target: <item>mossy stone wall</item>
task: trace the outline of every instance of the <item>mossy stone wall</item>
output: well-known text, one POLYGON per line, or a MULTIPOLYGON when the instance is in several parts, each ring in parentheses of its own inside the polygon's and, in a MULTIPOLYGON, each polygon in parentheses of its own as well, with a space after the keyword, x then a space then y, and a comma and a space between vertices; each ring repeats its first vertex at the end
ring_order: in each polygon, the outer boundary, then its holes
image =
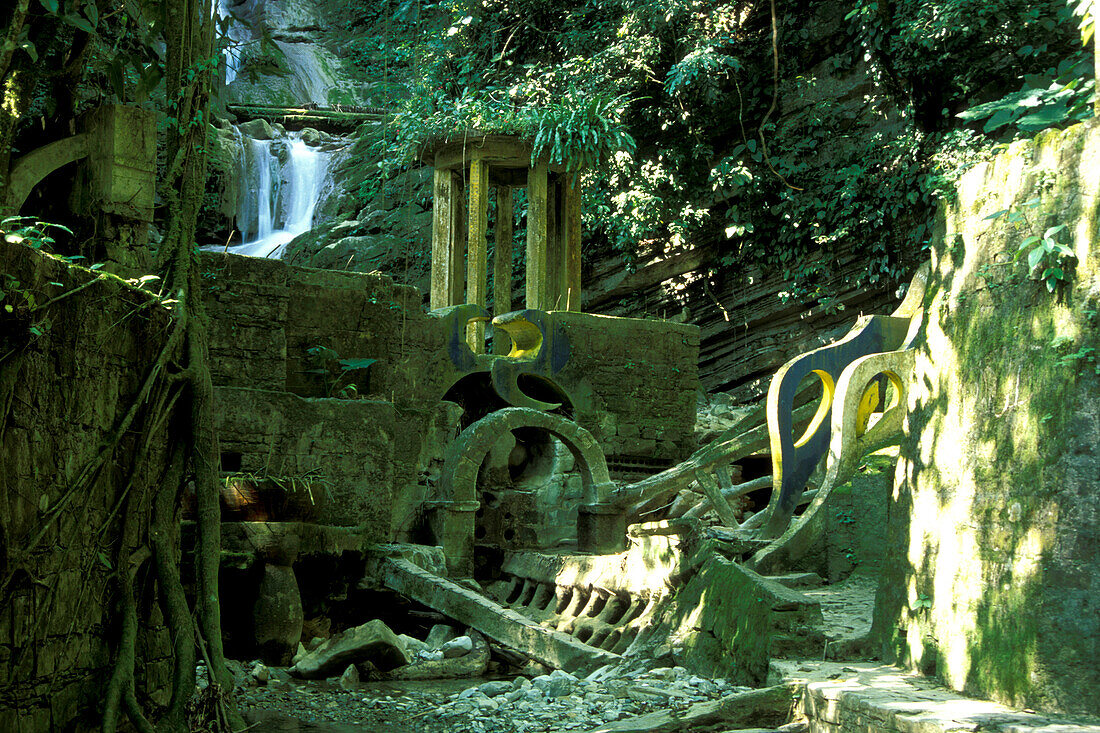
MULTIPOLYGON (((154 298, 114 277, 75 267, 23 245, 0 242, 0 366, 0 641, 0 731, 97 730, 118 629, 115 570, 123 517, 136 524, 138 537, 146 536, 153 497, 167 465, 168 420, 148 433, 139 418, 92 485, 71 491, 79 473, 90 463, 132 404, 171 330, 168 312, 154 298), (149 450, 143 470, 131 473, 146 436, 149 450), (41 308, 30 313, 25 293, 41 308)), ((137 574, 140 618, 136 660, 137 693, 141 703, 166 704, 173 667, 169 634, 156 602, 155 587, 144 562, 137 574)))
POLYGON ((1100 565, 1097 561, 1100 544, 1100 381, 1095 349, 1100 348, 1100 251, 1096 233, 1100 162, 1100 128, 1090 122, 1017 144, 962 178, 954 201, 942 208, 932 254, 933 272, 924 302, 926 317, 893 494, 889 505, 885 575, 877 600, 876 629, 889 656, 940 677, 955 689, 1045 711, 1100 714, 1100 565), (1023 240, 1059 224, 1068 225, 1060 238, 1076 252, 1076 266, 1052 293, 1027 270, 1026 257, 1013 260, 1023 240))

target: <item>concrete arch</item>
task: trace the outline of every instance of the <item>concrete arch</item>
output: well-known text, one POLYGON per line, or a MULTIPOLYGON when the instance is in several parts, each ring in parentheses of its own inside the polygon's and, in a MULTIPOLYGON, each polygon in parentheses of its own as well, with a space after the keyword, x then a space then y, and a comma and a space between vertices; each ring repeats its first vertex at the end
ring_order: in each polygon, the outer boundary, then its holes
POLYGON ((571 452, 580 470, 585 504, 596 506, 607 504, 614 486, 610 480, 605 457, 599 444, 589 431, 564 417, 528 408, 514 407, 496 411, 469 426, 449 447, 445 456, 440 487, 442 501, 467 502, 476 501, 476 481, 479 468, 492 447, 505 433, 518 428, 531 427, 541 429, 559 439, 571 452))

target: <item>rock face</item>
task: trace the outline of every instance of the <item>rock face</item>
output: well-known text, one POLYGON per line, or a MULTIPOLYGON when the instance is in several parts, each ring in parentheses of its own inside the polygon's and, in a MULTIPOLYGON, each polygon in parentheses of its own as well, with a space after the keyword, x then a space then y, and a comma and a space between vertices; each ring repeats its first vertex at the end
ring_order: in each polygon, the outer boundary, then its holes
POLYGON ((1100 130, 1088 123, 1015 144, 991 163, 976 167, 959 182, 957 199, 943 211, 934 242, 933 269, 924 303, 928 315, 911 388, 908 419, 889 515, 884 581, 879 590, 875 619, 888 655, 940 676, 955 689, 1041 710, 1100 714, 1100 626, 1098 622, 1100 494, 1096 489, 1100 435, 1100 382, 1095 363, 1100 305, 1100 252, 1096 232, 1100 155, 1100 130), (1054 235, 1077 255, 1053 294, 1036 277, 1054 263, 1048 258, 1030 273, 1024 257, 1013 264, 1012 256, 1030 233, 1042 237, 1055 222, 1068 227, 1054 235), (1006 210, 1023 215, 1023 224, 1010 223, 1006 210))
POLYGON ((358 82, 354 69, 333 50, 334 36, 326 28, 321 4, 302 0, 245 0, 232 10, 242 21, 234 31, 246 37, 237 52, 239 58, 237 74, 227 85, 228 102, 235 103, 294 106, 310 103, 325 106, 341 104, 360 105, 366 103, 367 86, 358 82))
POLYGON ((377 668, 384 671, 408 664, 410 660, 400 639, 381 620, 375 620, 348 630, 330 639, 300 660, 290 671, 294 676, 309 679, 325 678, 344 671, 349 664, 369 661, 377 668))

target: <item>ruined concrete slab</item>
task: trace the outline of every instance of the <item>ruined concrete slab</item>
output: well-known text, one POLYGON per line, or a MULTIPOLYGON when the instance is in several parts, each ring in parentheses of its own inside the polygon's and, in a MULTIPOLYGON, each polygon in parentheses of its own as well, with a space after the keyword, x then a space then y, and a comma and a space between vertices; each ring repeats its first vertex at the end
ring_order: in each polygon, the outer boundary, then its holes
POLYGON ((473 591, 422 569, 405 559, 389 558, 380 565, 383 581, 387 587, 411 598, 474 628, 501 644, 524 654, 548 666, 568 671, 593 669, 619 660, 620 656, 587 645, 564 633, 539 626, 518 612, 506 608, 473 591))
POLYGON ((809 729, 815 733, 894 733, 961 733, 969 731, 988 733, 1098 733, 1100 726, 1074 720, 1014 710, 998 703, 964 697, 945 688, 931 679, 890 666, 870 662, 840 663, 799 660, 775 660, 770 665, 768 682, 792 684, 803 688, 799 709, 809 720, 809 729))

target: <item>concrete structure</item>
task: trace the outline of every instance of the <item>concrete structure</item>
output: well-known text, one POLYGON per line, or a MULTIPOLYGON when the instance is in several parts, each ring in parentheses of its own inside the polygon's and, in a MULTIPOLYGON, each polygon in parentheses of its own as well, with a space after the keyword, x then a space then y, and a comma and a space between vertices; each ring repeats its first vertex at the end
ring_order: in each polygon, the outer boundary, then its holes
MULTIPOLYGON (((438 141, 429 146, 421 159, 434 167, 431 296, 432 310, 465 303, 487 306, 487 246, 489 189, 496 188, 496 222, 493 262, 494 283, 493 314, 499 316, 511 311, 513 198, 514 188, 527 188, 526 309, 580 311, 581 296, 581 193, 578 173, 540 161, 532 162, 532 144, 515 136, 475 134, 438 141)), ((470 333, 471 348, 478 353, 483 352, 484 324, 474 323, 470 333)), ((495 341, 495 353, 504 353, 506 345, 495 341)))

